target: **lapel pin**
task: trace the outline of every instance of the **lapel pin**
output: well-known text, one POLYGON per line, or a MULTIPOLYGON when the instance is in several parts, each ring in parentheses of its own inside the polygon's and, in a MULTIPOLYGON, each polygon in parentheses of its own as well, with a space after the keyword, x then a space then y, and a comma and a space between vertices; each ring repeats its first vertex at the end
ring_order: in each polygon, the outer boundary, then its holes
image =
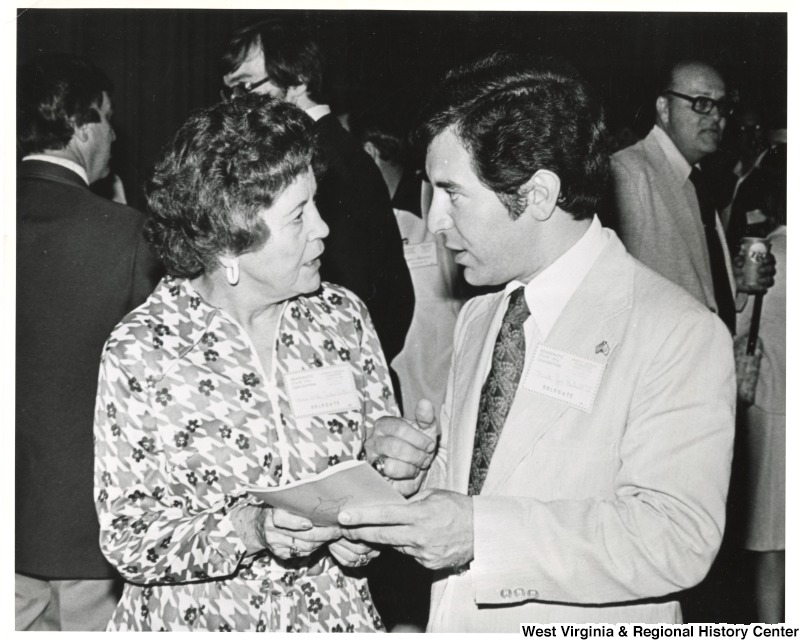
POLYGON ((596 346, 595 350, 595 354, 601 353, 607 357, 609 353, 609 344, 605 340, 596 346))

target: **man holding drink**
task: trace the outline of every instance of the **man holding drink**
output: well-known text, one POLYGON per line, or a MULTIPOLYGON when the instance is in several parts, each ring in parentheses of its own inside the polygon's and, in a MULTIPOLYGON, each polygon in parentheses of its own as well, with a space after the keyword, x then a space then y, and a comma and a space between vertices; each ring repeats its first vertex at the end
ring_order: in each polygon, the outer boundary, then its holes
POLYGON ((757 271, 758 277, 745 281, 742 254, 731 259, 708 179, 698 164, 717 150, 728 118, 733 111, 733 101, 727 96, 725 82, 715 68, 701 61, 683 61, 672 66, 662 84, 656 102, 656 124, 644 140, 613 155, 612 163, 618 231, 628 251, 645 264, 682 287, 721 317, 733 335, 736 328, 736 312, 746 304, 745 294, 764 293, 774 282, 774 258, 766 257, 757 271))

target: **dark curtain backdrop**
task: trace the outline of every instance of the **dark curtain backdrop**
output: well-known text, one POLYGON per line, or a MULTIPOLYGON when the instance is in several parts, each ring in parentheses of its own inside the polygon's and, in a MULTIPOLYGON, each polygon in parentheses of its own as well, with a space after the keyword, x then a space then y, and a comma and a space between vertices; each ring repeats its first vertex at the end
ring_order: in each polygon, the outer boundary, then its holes
POLYGON ((306 18, 316 26, 330 65, 330 98, 335 110, 349 110, 354 117, 369 107, 392 105, 412 111, 434 81, 449 67, 500 47, 565 56, 589 78, 604 99, 612 128, 628 124, 641 134, 652 124, 652 84, 656 70, 675 55, 700 55, 717 63, 742 96, 762 107, 769 122, 786 125, 786 14, 721 13, 626 13, 350 11, 136 10, 57 10, 33 9, 18 12, 18 57, 21 62, 39 52, 69 52, 85 55, 106 71, 115 83, 114 120, 118 135, 113 152, 114 170, 124 179, 130 204, 143 209, 142 183, 162 147, 192 110, 217 101, 221 84, 218 62, 223 41, 232 29, 252 21, 280 14, 306 18))

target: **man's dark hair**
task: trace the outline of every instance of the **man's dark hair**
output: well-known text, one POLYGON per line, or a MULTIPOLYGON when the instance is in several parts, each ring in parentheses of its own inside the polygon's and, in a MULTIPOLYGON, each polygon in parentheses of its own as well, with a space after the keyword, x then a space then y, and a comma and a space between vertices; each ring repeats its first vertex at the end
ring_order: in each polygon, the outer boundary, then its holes
POLYGON ((350 124, 350 130, 352 134, 362 145, 369 142, 375 146, 382 160, 395 165, 404 165, 408 159, 408 131, 398 119, 382 112, 369 111, 353 119, 350 124))
POLYGON ((220 103, 196 112, 179 130, 164 152, 146 186, 149 216, 145 226, 145 236, 165 265, 169 274, 178 277, 195 277, 214 270, 219 265, 218 258, 227 253, 237 255, 259 248, 269 238, 269 229, 259 215, 260 210, 270 207, 278 196, 302 174, 310 170, 317 174, 321 171, 313 120, 299 108, 289 103, 258 94, 250 94, 239 99, 220 103))
POLYGON ((423 123, 417 131, 417 139, 427 146, 438 135, 450 127, 471 155, 473 169, 481 182, 497 194, 514 219, 524 211, 525 195, 520 190, 536 171, 543 169, 554 172, 561 180, 559 206, 577 219, 587 218, 594 214, 604 193, 609 173, 606 132, 602 107, 595 99, 587 83, 568 64, 551 59, 534 60, 521 56, 500 52, 449 72, 423 112, 423 123))
POLYGON ((225 47, 222 57, 222 75, 235 71, 254 49, 263 53, 266 72, 273 84, 284 90, 303 83, 307 85, 309 97, 316 102, 324 102, 323 93, 324 60, 318 43, 309 26, 278 19, 264 21, 241 28, 233 33, 225 47))
POLYGON ((111 93, 113 85, 110 79, 99 69, 83 58, 67 54, 47 54, 21 66, 17 73, 17 151, 22 155, 65 148, 78 128, 87 123, 100 122, 99 108, 103 101, 103 92, 111 93))

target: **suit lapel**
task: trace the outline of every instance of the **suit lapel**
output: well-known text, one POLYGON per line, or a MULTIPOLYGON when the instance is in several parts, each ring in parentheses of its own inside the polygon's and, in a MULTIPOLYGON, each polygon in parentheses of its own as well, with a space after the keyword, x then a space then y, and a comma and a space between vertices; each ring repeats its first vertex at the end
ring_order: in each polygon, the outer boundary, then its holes
POLYGON ((454 406, 451 444, 451 480, 453 489, 466 493, 468 484, 481 390, 484 380, 477 372, 483 371, 482 363, 491 361, 491 357, 494 346, 494 337, 488 336, 492 321, 503 298, 502 292, 488 296, 480 302, 481 306, 464 329, 461 354, 454 382, 454 406))
MULTIPOLYGON (((620 241, 614 236, 610 240, 585 279, 571 298, 544 344, 549 347, 607 365, 605 375, 626 330, 633 293, 633 277, 632 264, 620 241)), ((505 482, 524 458, 529 455, 538 440, 567 419, 580 420, 587 414, 562 402, 534 392, 519 389, 491 462, 482 492, 485 496, 503 489, 505 482)), ((529 353, 525 363, 528 364, 533 353, 529 353)))
POLYGON ((658 179, 653 181, 653 186, 661 195, 668 209, 667 215, 687 247, 686 254, 691 265, 685 266, 694 270, 702 287, 706 301, 713 303, 714 299, 713 291, 710 287, 711 279, 708 251, 701 220, 696 216, 691 208, 686 207, 686 201, 696 197, 692 189, 687 191, 686 179, 676 173, 663 150, 652 132, 643 142, 647 152, 652 159, 656 170, 667 174, 667 179, 658 179))

